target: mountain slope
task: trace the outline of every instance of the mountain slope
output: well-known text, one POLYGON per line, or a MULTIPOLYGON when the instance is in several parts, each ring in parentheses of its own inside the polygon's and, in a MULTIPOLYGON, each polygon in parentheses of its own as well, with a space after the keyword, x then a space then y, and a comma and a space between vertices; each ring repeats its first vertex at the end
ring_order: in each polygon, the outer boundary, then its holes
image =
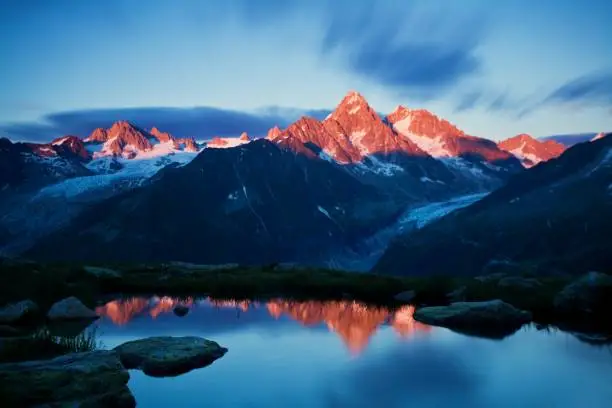
POLYGON ((612 138, 606 137, 595 141, 574 146, 558 158, 539 165, 512 178, 508 184, 467 208, 455 212, 419 230, 403 236, 393 242, 374 269, 378 272, 412 275, 434 274, 469 275, 479 274, 486 268, 499 263, 518 263, 545 273, 561 272, 579 273, 591 270, 611 270, 612 264, 609 249, 612 245, 612 138))
POLYGON ((258 140, 233 149, 206 149, 191 162, 183 167, 163 170, 154 177, 148 185, 102 202, 75 219, 69 226, 45 238, 27 252, 27 256, 40 259, 160 261, 176 260, 212 263, 234 262, 257 263, 284 261, 315 261, 337 247, 342 247, 390 222, 399 214, 401 209, 376 189, 360 182, 344 171, 325 161, 315 160, 285 150, 266 140, 258 140))
POLYGON ((567 148, 562 144, 553 140, 538 140, 527 134, 521 134, 497 143, 500 148, 512 154, 520 160, 524 167, 529 168, 541 162, 549 160, 560 156, 567 148))
POLYGON ((48 144, 14 143, 5 138, 0 138, 0 192, 8 193, 16 188, 23 189, 30 189, 35 188, 64 179, 92 173, 82 165, 87 153, 82 150, 82 142, 75 137, 65 137, 60 140, 56 140, 48 144))

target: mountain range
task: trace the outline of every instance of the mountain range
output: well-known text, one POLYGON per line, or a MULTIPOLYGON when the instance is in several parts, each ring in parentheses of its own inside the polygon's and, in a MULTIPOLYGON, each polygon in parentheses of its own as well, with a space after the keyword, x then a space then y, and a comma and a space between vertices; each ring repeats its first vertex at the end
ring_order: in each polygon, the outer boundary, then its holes
POLYGON ((420 275, 438 274, 469 275, 495 270, 514 269, 524 272, 551 273, 572 273, 612 269, 612 259, 608 249, 612 247, 612 139, 608 133, 592 141, 577 144, 556 159, 541 164, 514 176, 503 186, 472 205, 453 212, 413 232, 395 238, 374 269, 386 273, 420 275))
MULTIPOLYGON (((321 121, 304 116, 286 128, 273 127, 263 139, 252 139, 245 133, 237 137, 218 137, 201 144, 190 138, 177 138, 154 127, 148 130, 120 120, 107 129, 99 128, 86 137, 63 136, 47 144, 16 143, 0 138, 0 236, 2 253, 49 260, 118 261, 162 261, 175 260, 209 263, 237 262, 251 264, 286 262, 323 264, 340 253, 363 257, 363 242, 392 227, 410 211, 430 204, 501 191, 522 177, 528 180, 549 163, 562 162, 567 146, 551 140, 545 142, 524 134, 499 142, 466 134, 455 125, 425 110, 399 106, 387 116, 379 115, 359 92, 349 92, 327 118, 321 121)), ((397 259, 392 245, 377 269, 384 270, 388 259, 397 259)))

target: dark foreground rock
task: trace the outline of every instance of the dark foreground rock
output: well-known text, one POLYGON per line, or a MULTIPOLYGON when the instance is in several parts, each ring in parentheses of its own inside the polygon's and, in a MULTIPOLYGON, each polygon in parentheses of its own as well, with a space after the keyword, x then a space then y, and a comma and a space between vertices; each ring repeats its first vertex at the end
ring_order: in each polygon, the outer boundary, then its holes
POLYGON ((89 319, 94 319, 98 318, 97 314, 92 310, 86 307, 80 300, 75 297, 68 297, 54 304, 46 315, 49 320, 66 320, 89 319))
POLYGON ((609 319, 610 306, 612 303, 612 276, 597 272, 589 272, 577 280, 569 284, 561 291, 557 295, 554 300, 554 305, 559 313, 581 319, 588 319, 600 315, 606 315, 609 319))
POLYGON ((11 325, 20 323, 27 319, 35 316, 40 312, 37 304, 30 300, 24 300, 19 302, 10 304, 0 308, 0 324, 4 324, 11 325))
POLYGON ((458 302, 445 306, 424 307, 417 310, 413 316, 417 320, 427 324, 446 327, 463 333, 494 338, 502 338, 518 330, 522 325, 531 321, 532 317, 530 312, 520 310, 511 305, 500 300, 493 300, 480 302, 458 302))
POLYGON ((156 377, 175 376, 209 365, 226 353, 227 349, 212 341, 197 337, 154 337, 127 342, 115 348, 124 366, 129 369, 141 369, 145 374, 156 377))
POLYGON ((394 300, 400 302, 406 303, 410 303, 414 300, 416 296, 416 292, 413 290, 407 290, 409 291, 404 291, 399 293, 394 296, 394 300))
POLYGON ((114 351, 92 351, 94 352, 74 353, 48 360, 44 360, 0 365, 0 400, 3 406, 9 407, 26 406, 63 407, 84 407, 91 408, 106 407, 129 408, 137 406, 135 400, 127 386, 129 375, 119 360, 118 354, 114 351))
POLYGON ((186 316, 189 311, 189 309, 187 306, 181 305, 179 305, 175 307, 173 311, 175 315, 176 315, 180 317, 186 316))
POLYGON ((92 266, 83 266, 83 270, 89 274, 97 278, 108 279, 122 278, 122 273, 118 271, 112 269, 100 267, 92 266))

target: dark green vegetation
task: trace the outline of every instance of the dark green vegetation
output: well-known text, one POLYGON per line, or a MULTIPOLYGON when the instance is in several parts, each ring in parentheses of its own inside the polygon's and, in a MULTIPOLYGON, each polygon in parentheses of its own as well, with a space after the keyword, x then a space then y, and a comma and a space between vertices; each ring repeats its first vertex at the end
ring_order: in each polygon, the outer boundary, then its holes
POLYGON ((593 270, 612 271, 612 233, 612 137, 605 137, 596 141, 574 146, 558 158, 538 165, 528 171, 516 175, 504 186, 472 205, 454 212, 418 230, 398 238, 392 243, 375 268, 376 272, 400 275, 418 275, 429 276, 450 271, 458 276, 480 274, 497 265, 513 266, 517 272, 529 271, 541 275, 565 273, 575 275, 593 270))
POLYGON ((53 303, 68 296, 76 296, 90 307, 94 307, 97 300, 108 294, 162 294, 179 296, 204 295, 220 298, 245 299, 262 299, 278 297, 300 299, 352 299, 369 303, 393 305, 395 295, 404 291, 414 291, 413 305, 444 305, 456 301, 479 301, 500 299, 520 309, 532 312, 535 322, 577 325, 587 328, 612 329, 606 311, 612 310, 612 286, 601 285, 596 294, 588 295, 590 303, 582 308, 595 310, 585 315, 582 310, 559 310, 554 301, 564 287, 576 279, 565 276, 541 277, 501 274, 481 278, 467 277, 403 277, 352 273, 319 269, 308 269, 277 265, 256 268, 230 265, 219 267, 178 263, 150 265, 105 265, 106 269, 92 271, 90 267, 62 264, 45 264, 5 261, 1 267, 0 305, 29 298, 37 302, 43 311, 53 303))
POLYGON ((0 345, 0 363, 48 359, 70 353, 92 351, 98 347, 95 330, 89 330, 75 336, 70 337, 53 335, 51 331, 47 328, 37 329, 34 333, 25 336, 8 338, 4 339, 0 345))

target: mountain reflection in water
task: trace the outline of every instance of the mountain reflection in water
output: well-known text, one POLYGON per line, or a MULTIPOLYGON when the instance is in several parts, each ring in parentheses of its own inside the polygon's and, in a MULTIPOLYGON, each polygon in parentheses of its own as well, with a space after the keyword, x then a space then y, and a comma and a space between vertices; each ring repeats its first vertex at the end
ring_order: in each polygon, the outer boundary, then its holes
POLYGON ((95 309, 97 314, 109 319, 116 325, 124 325, 139 316, 150 316, 153 320, 162 314, 172 313, 175 306, 182 305, 192 308, 198 307, 231 308, 238 312, 247 313, 251 310, 265 308, 271 317, 277 320, 285 316, 306 326, 325 325, 329 331, 337 334, 352 354, 357 355, 366 347, 370 339, 381 325, 389 324, 400 337, 408 337, 418 332, 430 332, 430 326, 416 322, 413 317, 414 307, 407 305, 394 310, 385 307, 371 306, 355 301, 294 301, 277 299, 266 302, 229 300, 206 298, 179 298, 154 296, 149 298, 143 297, 135 297, 111 301, 95 309))

